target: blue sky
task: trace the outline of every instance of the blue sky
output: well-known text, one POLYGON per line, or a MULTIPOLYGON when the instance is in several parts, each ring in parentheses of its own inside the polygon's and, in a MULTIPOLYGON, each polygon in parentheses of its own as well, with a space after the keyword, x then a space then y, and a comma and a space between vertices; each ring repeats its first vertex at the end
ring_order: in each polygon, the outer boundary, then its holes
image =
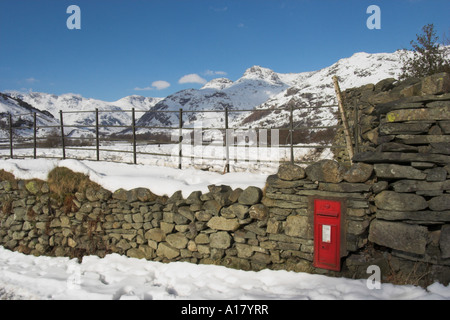
POLYGON ((391 52, 403 48, 410 48, 409 43, 425 24, 434 23, 440 37, 445 33, 450 37, 450 0, 185 0, 0 0, 0 91, 11 90, 44 92, 57 94, 76 93, 86 97, 112 101, 134 94, 161 98, 182 89, 201 87, 204 82, 220 76, 236 81, 252 65, 260 65, 281 73, 312 71, 326 67, 356 52, 391 52), (381 10, 381 29, 368 29, 366 23, 371 14, 366 12, 369 5, 377 5, 381 10), (81 11, 80 29, 68 30, 66 22, 73 14, 65 12, 70 5, 77 5, 81 11))

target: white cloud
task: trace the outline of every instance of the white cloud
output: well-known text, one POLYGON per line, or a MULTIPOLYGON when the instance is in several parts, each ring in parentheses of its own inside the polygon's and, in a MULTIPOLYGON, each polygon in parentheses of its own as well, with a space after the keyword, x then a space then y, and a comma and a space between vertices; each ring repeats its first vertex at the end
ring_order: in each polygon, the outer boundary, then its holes
POLYGON ((32 77, 25 79, 26 82, 31 84, 34 83, 38 82, 39 80, 36 79, 32 77))
POLYGON ((167 88, 171 86, 172 85, 168 82, 163 80, 157 80, 159 81, 154 81, 151 86, 156 88, 156 90, 162 90, 167 88))
POLYGON ((136 87, 135 86, 134 91, 147 91, 155 89, 151 87, 146 87, 142 88, 138 87, 136 87))
POLYGON ((189 74, 180 78, 178 82, 180 84, 191 83, 206 84, 207 82, 207 80, 201 77, 197 74, 189 74))
POLYGON ((207 76, 212 76, 221 75, 225 75, 223 76, 227 75, 227 72, 222 71, 218 71, 206 70, 204 74, 207 76))
POLYGON ((163 80, 157 80, 159 81, 154 81, 150 86, 142 88, 138 87, 134 88, 135 91, 143 91, 158 90, 162 90, 167 88, 171 86, 172 85, 168 82, 163 80))
POLYGON ((228 8, 227 6, 223 7, 211 7, 209 8, 215 12, 225 12, 229 9, 228 8))

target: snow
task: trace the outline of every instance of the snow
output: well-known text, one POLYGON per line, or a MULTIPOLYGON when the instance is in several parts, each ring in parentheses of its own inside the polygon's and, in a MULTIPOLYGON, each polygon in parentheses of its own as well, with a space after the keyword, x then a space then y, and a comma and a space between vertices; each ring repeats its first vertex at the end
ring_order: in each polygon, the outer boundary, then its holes
MULTIPOLYGON (((276 134, 272 134, 273 141, 266 141, 261 134, 259 139, 255 137, 256 131, 242 131, 235 130, 235 136, 236 144, 229 147, 230 167, 231 172, 249 172, 269 174, 275 174, 281 161, 290 161, 290 148, 285 146, 276 146, 277 143, 285 143, 276 138, 276 134), (244 138, 253 136, 252 140, 244 144, 244 138), (273 147, 265 147, 268 143, 272 143, 273 147)), ((223 173, 226 161, 226 148, 223 144, 223 139, 217 142, 210 136, 218 132, 214 130, 210 130, 197 140, 196 134, 193 142, 190 135, 192 131, 184 130, 182 133, 183 137, 182 152, 182 169, 186 168, 206 170, 223 173)), ((180 146, 177 142, 173 144, 137 144, 137 163, 144 165, 178 168, 180 146)), ((133 144, 124 142, 107 142, 100 141, 100 160, 124 163, 133 163, 133 144)), ((315 147, 316 143, 311 145, 303 144, 294 148, 294 155, 296 160, 313 162, 323 159, 330 159, 334 156, 329 147, 320 150, 315 147)), ((71 159, 96 160, 96 149, 90 145, 86 147, 66 148, 66 158, 71 159)), ((37 158, 63 158, 62 148, 42 148, 38 147, 36 151, 37 158)), ((13 153, 16 158, 29 158, 34 156, 33 148, 15 148, 13 153)), ((0 157, 10 158, 9 142, 6 138, 0 145, 0 157)), ((180 131, 175 129, 172 138, 178 140, 180 131)), ((201 132, 197 128, 195 132, 201 132)))
POLYGON ((233 81, 229 80, 231 79, 223 78, 217 78, 215 79, 214 79, 205 84, 201 89, 202 90, 207 89, 211 89, 222 90, 233 84, 233 81))
MULTIPOLYGON (((286 300, 309 299, 403 299, 407 300, 416 299, 450 300, 450 287, 436 283, 425 289, 420 287, 408 285, 403 286, 383 283, 380 289, 370 289, 366 279, 355 280, 344 278, 336 278, 313 274, 266 270, 255 272, 230 269, 220 266, 191 264, 186 262, 162 263, 131 258, 114 254, 101 258, 94 256, 83 257, 81 264, 77 259, 58 257, 36 257, 9 251, 0 246, 0 299, 23 299, 76 300, 81 299, 98 300, 102 299, 188 300, 286 300)), ((195 190, 207 191, 207 186, 211 184, 227 184, 234 188, 244 188, 249 185, 262 187, 268 175, 246 172, 223 175, 216 173, 192 170, 181 170, 151 166, 72 160, 50 160, 46 159, 30 160, 9 159, 0 161, 0 168, 13 173, 17 178, 24 179, 36 178, 45 179, 48 172, 56 166, 63 166, 89 175, 91 179, 112 191, 118 188, 146 187, 158 194, 170 194, 181 189, 185 197, 195 190)))
MULTIPOLYGON (((83 97, 81 95, 69 93, 58 96, 52 94, 36 92, 22 93, 15 91, 9 91, 8 94, 13 97, 20 99, 38 109, 50 112, 56 118, 50 123, 44 123, 40 120, 42 116, 38 117, 38 126, 47 125, 59 125, 59 112, 61 109, 64 113, 64 122, 67 136, 78 136, 90 134, 94 131, 93 127, 96 122, 96 115, 95 110, 98 109, 99 113, 99 124, 102 126, 119 126, 121 127, 104 127, 101 129, 107 133, 120 131, 124 129, 122 126, 130 126, 132 120, 131 109, 135 107, 137 116, 141 116, 144 112, 149 110, 162 99, 134 95, 125 97, 119 100, 113 102, 109 102, 83 97), (77 129, 69 127, 72 125, 79 126, 91 126, 91 129, 85 128, 77 129)), ((16 115, 17 113, 13 107, 4 104, 0 99, 0 110, 5 109, 16 115)), ((42 132, 38 132, 38 136, 45 136, 42 132)), ((30 129, 28 135, 32 133, 30 129)))
POLYGON ((197 265, 184 262, 162 263, 143 260, 112 254, 102 258, 91 256, 84 257, 80 264, 77 259, 58 257, 36 257, 10 251, 0 247, 0 298, 16 299, 85 300, 193 300, 265 300, 330 299, 335 300, 386 299, 407 300, 418 299, 437 300, 450 299, 450 289, 438 283, 433 284, 426 289, 409 285, 402 286, 383 283, 380 289, 369 289, 365 279, 356 280, 293 272, 265 270, 257 272, 237 270, 214 265, 197 265))
POLYGON ((233 189, 238 188, 246 188, 250 183, 254 186, 263 188, 268 175, 255 173, 243 172, 230 173, 225 175, 219 173, 192 169, 187 169, 181 170, 168 167, 163 167, 144 165, 133 165, 120 163, 72 160, 40 159, 33 160, 15 159, 7 159, 5 160, 0 160, 0 168, 12 173, 19 179, 36 179, 46 180, 49 172, 56 167, 66 167, 74 171, 83 173, 90 177, 91 180, 103 186, 104 188, 113 192, 121 188, 129 190, 140 187, 147 188, 157 195, 171 195, 177 191, 181 190, 184 197, 188 197, 192 191, 197 191, 208 192, 208 186, 213 184, 218 185, 222 184, 231 186, 233 189))

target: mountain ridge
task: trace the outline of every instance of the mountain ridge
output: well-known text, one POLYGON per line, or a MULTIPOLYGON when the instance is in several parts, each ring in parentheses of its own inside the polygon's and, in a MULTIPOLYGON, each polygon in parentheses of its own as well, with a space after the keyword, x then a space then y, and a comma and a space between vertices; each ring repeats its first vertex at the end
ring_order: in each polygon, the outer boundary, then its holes
MULTIPOLYGON (((377 53, 373 54, 362 52, 355 53, 350 57, 341 59, 332 65, 320 70, 297 73, 282 74, 260 66, 252 66, 245 71, 242 77, 234 82, 226 78, 220 78, 212 80, 199 89, 190 89, 177 92, 158 102, 153 109, 145 113, 138 121, 138 126, 158 126, 162 125, 179 126, 178 116, 174 113, 163 115, 158 111, 176 111, 181 108, 189 113, 193 111, 218 111, 214 116, 209 113, 197 113, 195 117, 186 116, 183 122, 184 127, 193 127, 195 122, 201 121, 203 126, 210 127, 223 127, 224 121, 224 109, 228 108, 230 112, 230 126, 241 127, 267 127, 276 124, 285 126, 288 117, 282 112, 267 112, 262 115, 255 115, 257 111, 237 114, 235 110, 243 109, 250 110, 287 108, 292 105, 296 108, 337 104, 332 77, 338 76, 342 90, 378 82, 387 78, 398 78, 400 71, 399 67, 402 51, 397 51, 393 53, 377 53), (280 119, 283 114, 284 120, 280 119)), ((294 116, 299 118, 302 114, 312 125, 318 125, 323 121, 327 125, 333 125, 338 119, 331 112, 321 112, 311 112, 307 114, 296 111, 294 116)))
MULTIPOLYGON (((229 119, 230 127, 263 127, 272 124, 285 125, 287 120, 285 112, 269 112, 256 116, 251 112, 241 113, 236 110, 286 109, 290 106, 301 107, 337 104, 332 79, 334 75, 338 76, 342 90, 380 81, 386 78, 397 78, 401 72, 399 67, 401 51, 391 53, 369 53, 361 52, 355 53, 350 57, 340 59, 335 63, 320 70, 297 73, 278 73, 268 68, 256 65, 246 69, 242 76, 235 81, 225 78, 215 78, 199 89, 187 89, 176 92, 164 98, 156 98, 133 95, 111 102, 87 98, 74 94, 57 95, 33 92, 27 93, 9 92, 11 97, 20 99, 36 108, 50 113, 57 119, 59 110, 72 112, 64 115, 65 122, 76 125, 95 125, 94 109, 100 110, 100 125, 130 126, 132 114, 123 112, 135 107, 139 134, 150 130, 141 127, 179 127, 178 110, 183 109, 183 126, 187 128, 196 126, 224 128, 225 109, 230 110, 229 119), (160 111, 171 111, 164 114, 160 111), (117 111, 109 113, 104 111, 117 111)), ((300 117, 308 118, 311 123, 317 124, 322 122, 328 125, 336 122, 336 117, 330 113, 312 111, 307 114, 296 111, 294 116, 298 122, 300 117)), ((121 130, 112 128, 105 133, 115 133, 121 130)))

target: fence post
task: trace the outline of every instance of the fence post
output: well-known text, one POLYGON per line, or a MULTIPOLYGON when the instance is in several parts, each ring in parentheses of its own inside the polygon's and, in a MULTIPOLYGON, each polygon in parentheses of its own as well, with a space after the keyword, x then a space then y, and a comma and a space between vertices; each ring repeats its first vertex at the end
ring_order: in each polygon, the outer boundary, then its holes
POLYGON ((226 107, 225 110, 225 134, 226 152, 226 159, 225 172, 228 173, 230 172, 230 163, 229 136, 230 132, 229 131, 229 120, 228 107, 226 107))
POLYGON ((183 110, 184 109, 180 108, 179 113, 179 161, 178 168, 181 169, 182 169, 182 144, 183 138, 182 134, 183 122, 182 118, 183 116, 183 110))
POLYGON ((137 164, 137 155, 136 138, 136 121, 135 112, 135 108, 132 108, 132 123, 133 141, 133 163, 136 164, 137 164))
POLYGON ((33 114, 33 129, 34 133, 33 135, 34 153, 34 159, 37 159, 37 116, 36 112, 34 113, 33 114))
POLYGON ((10 142, 10 158, 13 159, 13 128, 12 117, 11 113, 8 113, 9 130, 10 142))
POLYGON ((64 128, 63 119, 63 112, 64 111, 60 110, 60 119, 61 137, 62 147, 63 155, 63 159, 66 159, 65 146, 64 128))
POLYGON ((354 155, 353 145, 351 139, 349 127, 346 115, 343 104, 341 92, 338 81, 338 77, 333 75, 333 79, 335 90, 337 97, 339 109, 341 114, 341 118, 344 126, 344 133, 346 141, 347 149, 347 151, 349 155, 350 160, 350 164, 354 164, 352 160, 354 155))
POLYGON ((100 154, 99 145, 100 147, 99 138, 99 113, 98 108, 95 109, 96 125, 96 157, 98 162, 100 159, 100 154))
POLYGON ((293 114, 294 108, 293 104, 291 104, 290 109, 290 160, 293 165, 294 163, 294 144, 293 139, 294 131, 293 118, 293 114))

